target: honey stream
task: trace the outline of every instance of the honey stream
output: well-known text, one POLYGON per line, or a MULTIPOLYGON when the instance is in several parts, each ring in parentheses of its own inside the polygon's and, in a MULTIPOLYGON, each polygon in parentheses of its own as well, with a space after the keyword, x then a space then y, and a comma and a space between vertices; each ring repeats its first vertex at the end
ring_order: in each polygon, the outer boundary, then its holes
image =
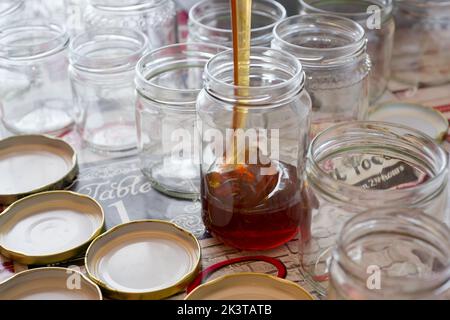
MULTIPOLYGON (((235 130, 245 127, 248 110, 244 105, 245 99, 248 95, 248 88, 250 84, 250 63, 251 41, 251 16, 252 0, 230 0, 231 8, 231 17, 233 40, 233 46, 234 84, 237 88, 235 94, 238 98, 233 111, 232 128, 235 130)), ((237 144, 237 140, 234 136, 232 144, 232 150, 231 154, 227 155, 227 163, 237 163, 238 155, 237 144)))

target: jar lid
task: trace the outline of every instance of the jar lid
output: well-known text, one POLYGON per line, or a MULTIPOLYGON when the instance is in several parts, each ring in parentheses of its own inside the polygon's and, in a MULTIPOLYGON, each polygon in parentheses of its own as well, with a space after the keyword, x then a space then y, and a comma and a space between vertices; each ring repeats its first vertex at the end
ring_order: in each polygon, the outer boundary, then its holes
POLYGON ((201 251, 199 243, 194 235, 170 222, 155 220, 140 220, 118 225, 93 241, 87 251, 85 264, 89 277, 100 286, 108 297, 115 299, 160 299, 168 297, 183 290, 195 277, 200 267, 200 261, 201 251))
POLYGON ((50 137, 42 135, 23 135, 6 138, 0 141, 0 177, 2 177, 2 182, 0 185, 0 204, 4 205, 8 205, 19 199, 28 195, 49 190, 64 189, 72 184, 78 172, 77 157, 75 150, 67 143, 60 139, 50 137))
POLYGON ((257 273, 237 273, 223 276, 219 278, 208 282, 198 287, 187 296, 184 300, 315 300, 304 288, 291 281, 272 276, 267 274, 257 273))
POLYGON ((88 279, 80 272, 72 269, 50 267, 52 268, 40 268, 24 271, 17 274, 0 284, 0 300, 102 300, 102 295, 98 286, 88 279), (72 288, 68 286, 68 278, 75 274, 80 280, 80 285, 76 287, 72 288))
POLYGON ((387 122, 404 125, 420 131, 426 134, 441 143, 445 138, 449 129, 449 122, 442 113, 430 107, 426 107, 418 104, 402 103, 386 103, 388 104, 383 104, 370 112, 369 116, 369 120, 387 122))
POLYGON ((104 225, 104 213, 100 205, 93 199, 87 196, 68 191, 52 191, 29 196, 14 203, 5 210, 0 216, 0 253, 22 264, 49 264, 68 260, 84 252, 90 242, 102 232, 104 225))

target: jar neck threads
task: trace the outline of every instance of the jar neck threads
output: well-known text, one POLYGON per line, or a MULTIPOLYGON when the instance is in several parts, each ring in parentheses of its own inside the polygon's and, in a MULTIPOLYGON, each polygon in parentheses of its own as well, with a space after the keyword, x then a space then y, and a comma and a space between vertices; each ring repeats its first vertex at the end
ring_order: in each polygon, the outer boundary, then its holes
POLYGON ((402 0, 397 0, 395 5, 396 7, 396 12, 400 11, 402 15, 406 15, 412 18, 419 19, 425 17, 432 21, 436 20, 438 21, 442 20, 447 22, 450 18, 448 13, 450 9, 450 1, 439 1, 433 0, 429 1, 411 0, 406 1, 402 0))
POLYGON ((218 45, 199 43, 185 43, 172 45, 154 50, 146 54, 138 63, 136 69, 136 83, 137 91, 147 98, 163 104, 182 105, 184 110, 188 107, 195 110, 195 105, 197 97, 203 86, 203 80, 202 76, 206 63, 216 54, 227 49, 218 45), (176 77, 177 81, 173 81, 176 77))
POLYGON ((227 103, 265 107, 275 102, 280 105, 293 98, 303 90, 305 79, 301 64, 294 56, 278 50, 259 47, 252 47, 250 56, 249 69, 250 86, 246 87, 242 86, 235 86, 233 78, 233 54, 232 50, 228 50, 219 54, 214 57, 206 64, 205 71, 205 89, 210 95, 227 103))
POLYGON ((371 8, 375 9, 375 5, 379 11, 379 12, 383 21, 391 17, 393 9, 393 0, 360 0, 356 1, 348 0, 341 0, 337 1, 333 0, 300 0, 301 9, 309 13, 319 13, 339 15, 357 21, 365 26, 367 20, 373 16, 374 12, 371 8))
POLYGON ((115 13, 122 13, 126 14, 142 12, 156 8, 167 3, 167 0, 89 0, 89 4, 99 10, 112 12, 115 13))
POLYGON ((108 29, 100 29, 87 32, 79 35, 72 40, 70 46, 70 61, 72 67, 79 71, 95 74, 110 74, 133 71, 138 61, 147 49, 148 45, 147 37, 143 33, 136 30, 121 28, 110 28, 108 29))
POLYGON ((397 0, 396 2, 396 6, 405 7, 418 8, 425 9, 430 8, 437 9, 448 8, 450 5, 450 1, 434 0, 429 0, 425 1, 421 0, 397 0))
POLYGON ((414 299, 439 297, 450 289, 450 231, 447 226, 420 210, 412 209, 376 209, 367 211, 352 218, 342 228, 331 263, 331 282, 338 295, 347 298, 405 298, 414 299), (379 288, 369 288, 367 280, 369 276, 368 268, 378 267, 380 274, 379 288), (403 252, 396 255, 397 250, 403 252))
POLYGON ((367 41, 364 30, 359 24, 349 19, 331 15, 317 14, 301 15, 290 17, 277 24, 274 29, 274 39, 272 42, 272 47, 291 53, 299 59, 305 69, 312 68, 326 68, 343 66, 366 58, 366 53, 367 41))
POLYGON ((52 55, 59 52, 67 47, 69 42, 69 37, 65 29, 61 26, 55 23, 41 22, 38 21, 30 24, 15 23, 4 27, 0 36, 0 58, 5 58, 9 60, 24 60, 37 59, 52 55))
POLYGON ((24 0, 3 0, 0 4, 0 18, 3 18, 14 13, 15 12, 24 7, 24 0))
MULTIPOLYGON (((194 41, 207 42, 211 42, 229 47, 232 47, 231 13, 229 0, 203 0, 194 5, 189 12, 189 32, 192 36, 194 41)), ((269 46, 272 39, 272 31, 275 24, 286 17, 286 10, 281 4, 273 0, 254 0, 252 4, 252 18, 251 41, 251 46, 269 46)))

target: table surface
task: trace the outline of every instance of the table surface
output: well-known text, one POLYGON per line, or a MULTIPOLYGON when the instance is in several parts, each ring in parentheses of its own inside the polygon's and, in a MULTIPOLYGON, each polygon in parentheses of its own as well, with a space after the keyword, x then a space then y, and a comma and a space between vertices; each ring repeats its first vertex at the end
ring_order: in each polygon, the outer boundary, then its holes
MULTIPOLYGON (((119 159, 98 155, 82 147, 79 137, 75 132, 71 132, 61 137, 74 146, 78 153, 81 167, 78 186, 74 190, 91 195, 101 203, 105 209, 107 228, 125 221, 146 218, 160 218, 173 221, 192 231, 199 237, 202 249, 202 266, 205 267, 227 259, 251 255, 264 255, 280 259, 286 266, 288 271, 287 278, 302 285, 315 296, 319 298, 317 293, 302 278, 299 269, 297 240, 294 240, 278 248, 269 251, 259 252, 244 252, 225 246, 214 238, 202 236, 204 230, 200 217, 200 206, 198 202, 176 200, 165 196, 151 189, 146 180, 139 171, 137 159, 133 156, 119 159), (120 194, 117 190, 119 184, 125 185, 125 194, 120 194)), ((380 102, 396 101, 413 102, 438 109, 450 119, 450 85, 418 89, 391 82, 388 90, 380 102)), ((276 275, 276 269, 268 263, 256 261, 229 266, 216 272, 211 278, 226 274, 237 272, 262 272, 276 275)), ((29 267, 8 260, 0 255, 0 281, 7 279, 15 272, 19 272, 29 267)), ((0 126, 0 139, 10 135, 4 128, 0 126)), ((443 142, 445 150, 450 151, 450 138, 443 142)), ((78 264, 83 269, 79 258, 78 262, 73 260, 67 265, 78 264)), ((183 298, 185 293, 181 293, 171 298, 178 299, 183 298)))

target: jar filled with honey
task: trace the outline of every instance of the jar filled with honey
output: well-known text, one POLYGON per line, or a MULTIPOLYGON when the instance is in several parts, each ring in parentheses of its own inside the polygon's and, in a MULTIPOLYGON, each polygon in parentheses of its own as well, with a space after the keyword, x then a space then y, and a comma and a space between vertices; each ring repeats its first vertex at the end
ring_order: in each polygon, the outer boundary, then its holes
POLYGON ((307 238, 309 221, 308 203, 303 191, 303 173, 310 126, 311 100, 304 88, 305 77, 300 63, 294 56, 278 50, 259 47, 252 47, 247 66, 248 83, 244 85, 236 85, 233 76, 233 51, 225 51, 212 58, 205 67, 205 85, 197 99, 198 125, 201 138, 201 189, 202 215, 205 226, 212 235, 233 247, 245 250, 261 250, 277 247, 289 241, 300 232, 307 238), (298 229, 301 224, 303 230, 298 229))

